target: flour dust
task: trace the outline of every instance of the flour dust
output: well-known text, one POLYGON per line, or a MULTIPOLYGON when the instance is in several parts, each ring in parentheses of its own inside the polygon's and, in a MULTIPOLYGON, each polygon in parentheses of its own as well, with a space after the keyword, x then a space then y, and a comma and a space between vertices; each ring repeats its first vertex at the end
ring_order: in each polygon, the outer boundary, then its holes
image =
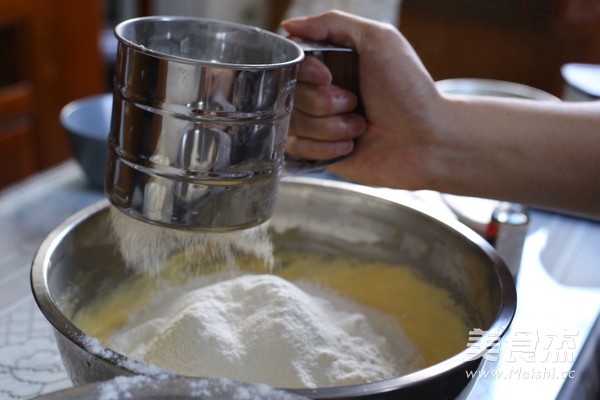
POLYGON ((114 207, 110 207, 110 218, 112 233, 116 239, 117 246, 128 268, 141 273, 151 275, 157 274, 167 266, 173 257, 183 255, 186 264, 192 268, 196 265, 213 265, 218 264, 230 269, 237 269, 236 256, 241 255, 249 255, 255 257, 264 264, 265 272, 270 272, 274 265, 273 246, 268 233, 268 223, 251 228, 229 232, 205 232, 171 229, 139 221, 126 215, 114 207))

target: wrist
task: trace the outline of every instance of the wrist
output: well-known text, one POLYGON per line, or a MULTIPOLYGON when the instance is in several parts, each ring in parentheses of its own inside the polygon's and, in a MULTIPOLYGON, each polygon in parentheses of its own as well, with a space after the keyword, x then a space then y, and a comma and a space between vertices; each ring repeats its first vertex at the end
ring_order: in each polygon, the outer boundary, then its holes
POLYGON ((468 108, 462 99, 448 96, 442 95, 436 108, 435 115, 431 119, 431 124, 427 129, 428 145, 425 160, 426 180, 425 184, 428 189, 444 192, 451 192, 457 189, 456 176, 457 168, 462 169, 466 158, 465 154, 467 146, 463 137, 468 131, 465 126, 467 122, 462 113, 468 112, 468 108))

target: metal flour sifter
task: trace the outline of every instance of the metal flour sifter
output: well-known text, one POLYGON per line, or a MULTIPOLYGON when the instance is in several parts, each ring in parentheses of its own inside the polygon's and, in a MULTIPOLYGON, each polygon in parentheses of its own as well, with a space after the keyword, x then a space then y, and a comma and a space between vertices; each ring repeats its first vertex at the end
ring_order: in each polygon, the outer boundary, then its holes
POLYGON ((210 232, 211 238, 228 237, 226 253, 240 241, 238 231, 260 226, 273 215, 281 170, 305 171, 322 168, 322 163, 285 162, 284 150, 299 65, 306 51, 334 61, 333 71, 342 85, 356 92, 356 64, 353 50, 316 45, 308 47, 273 33, 254 27, 213 20, 185 17, 146 17, 125 21, 115 28, 118 45, 114 82, 114 95, 105 188, 108 199, 119 213, 111 212, 115 233, 121 240, 125 256, 132 265, 143 263, 147 267, 158 263, 178 249, 204 246, 207 236, 196 231, 210 232))

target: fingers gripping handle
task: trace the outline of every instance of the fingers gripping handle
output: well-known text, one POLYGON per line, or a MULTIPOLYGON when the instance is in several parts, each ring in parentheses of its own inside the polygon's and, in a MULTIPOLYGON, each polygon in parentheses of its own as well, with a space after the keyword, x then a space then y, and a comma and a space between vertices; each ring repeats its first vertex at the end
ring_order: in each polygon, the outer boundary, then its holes
MULTIPOLYGON (((360 98, 358 64, 358 54, 353 49, 344 47, 338 47, 333 45, 303 41, 294 39, 294 41, 300 45, 304 51, 305 55, 315 57, 325 64, 331 72, 333 84, 356 94, 358 99, 358 104, 354 111, 360 114, 364 113, 363 106, 360 98)), ((321 172, 328 166, 344 159, 349 155, 342 156, 333 159, 320 161, 298 160, 292 158, 286 154, 286 160, 283 173, 289 175, 303 173, 314 173, 321 172)))

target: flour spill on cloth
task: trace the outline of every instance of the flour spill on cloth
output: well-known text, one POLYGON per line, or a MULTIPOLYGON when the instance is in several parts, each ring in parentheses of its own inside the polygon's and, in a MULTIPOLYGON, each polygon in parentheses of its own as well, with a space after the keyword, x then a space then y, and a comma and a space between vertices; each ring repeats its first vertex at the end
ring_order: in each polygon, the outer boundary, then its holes
POLYGON ((139 221, 126 215, 114 207, 110 207, 111 228, 119 250, 128 268, 144 274, 154 275, 158 273, 169 264, 169 260, 174 256, 183 253, 188 266, 192 269, 200 264, 205 265, 219 264, 231 269, 237 269, 236 260, 237 255, 249 254, 262 261, 265 267, 265 272, 270 272, 274 266, 273 246, 268 233, 268 223, 251 228, 229 232, 206 232, 171 229, 139 221))
POLYGON ((247 382, 261 382, 278 387, 322 387, 357 384, 395 377, 418 369, 421 361, 417 351, 395 320, 342 298, 329 291, 307 282, 295 285, 277 276, 260 274, 256 275, 242 275, 216 282, 214 277, 199 277, 178 288, 172 288, 154 298, 148 306, 131 315, 127 324, 110 336, 107 341, 108 346, 128 356, 154 364, 166 369, 190 376, 226 377, 247 382))

